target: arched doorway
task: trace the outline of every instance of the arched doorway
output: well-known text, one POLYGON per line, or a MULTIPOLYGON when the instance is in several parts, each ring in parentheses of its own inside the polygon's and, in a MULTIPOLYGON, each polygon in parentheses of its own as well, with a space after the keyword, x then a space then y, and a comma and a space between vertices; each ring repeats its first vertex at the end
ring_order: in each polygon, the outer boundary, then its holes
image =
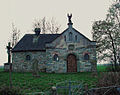
POLYGON ((67 72, 77 72, 77 65, 76 56, 72 54, 69 54, 67 58, 67 72))

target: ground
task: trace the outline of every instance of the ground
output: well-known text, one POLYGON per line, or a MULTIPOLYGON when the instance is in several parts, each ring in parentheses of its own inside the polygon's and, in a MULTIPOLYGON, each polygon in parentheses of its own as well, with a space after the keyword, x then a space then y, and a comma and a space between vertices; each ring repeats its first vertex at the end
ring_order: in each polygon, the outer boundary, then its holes
MULTIPOLYGON (((35 92, 48 91, 51 87, 56 85, 56 83, 63 82, 67 80, 70 81, 68 80, 76 81, 80 81, 84 83, 85 84, 87 83, 89 87, 95 87, 95 83, 97 82, 97 78, 96 78, 91 75, 94 75, 90 72, 73 73, 71 74, 72 73, 67 74, 61 73, 63 74, 49 73, 40 73, 40 77, 37 78, 33 77, 31 73, 14 73, 16 72, 12 73, 12 78, 13 86, 18 87, 19 87, 23 90, 22 91, 26 93, 35 92)), ((0 68, 0 85, 5 85, 9 86, 9 73, 7 72, 3 72, 2 68, 1 70, 0 68)), ((100 70, 104 71, 105 68, 103 67, 99 67, 98 65, 98 69, 100 72, 100 70)))

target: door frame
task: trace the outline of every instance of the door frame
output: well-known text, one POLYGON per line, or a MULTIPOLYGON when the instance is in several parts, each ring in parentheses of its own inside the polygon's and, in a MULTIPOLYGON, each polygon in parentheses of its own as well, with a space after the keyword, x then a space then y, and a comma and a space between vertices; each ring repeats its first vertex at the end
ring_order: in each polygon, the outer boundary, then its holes
MULTIPOLYGON (((66 59, 67 66, 67 70, 65 70, 69 73, 73 73, 71 72, 68 72, 68 57, 71 55, 73 55, 75 58, 76 70, 77 73, 77 56, 75 54, 71 53, 67 55, 67 61, 66 59)), ((72 72, 74 73, 76 72, 72 72)))

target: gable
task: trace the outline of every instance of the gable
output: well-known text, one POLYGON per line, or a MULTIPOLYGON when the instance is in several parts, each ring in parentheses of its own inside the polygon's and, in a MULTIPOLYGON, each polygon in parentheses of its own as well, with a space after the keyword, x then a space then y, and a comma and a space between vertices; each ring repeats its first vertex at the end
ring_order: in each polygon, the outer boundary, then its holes
POLYGON ((66 48, 68 45, 69 44, 73 43, 80 47, 91 45, 94 43, 95 42, 93 42, 82 34, 75 29, 71 27, 69 27, 64 31, 62 32, 60 36, 56 38, 53 42, 46 45, 46 46, 50 47, 48 46, 52 47, 51 46, 53 47, 60 48, 66 48))
POLYGON ((84 40, 90 42, 92 41, 90 40, 85 36, 75 29, 73 28, 69 28, 60 35, 65 36, 66 36, 66 42, 69 43, 69 42, 74 43, 78 43, 82 40, 84 40), (72 39, 70 39, 70 37, 72 34, 72 39))

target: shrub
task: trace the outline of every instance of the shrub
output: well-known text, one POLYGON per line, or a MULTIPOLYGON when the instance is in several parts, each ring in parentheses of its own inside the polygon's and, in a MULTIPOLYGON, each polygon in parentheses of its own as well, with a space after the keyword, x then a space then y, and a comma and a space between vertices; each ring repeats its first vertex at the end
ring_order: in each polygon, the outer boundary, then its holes
POLYGON ((98 79, 97 86, 100 87, 107 86, 116 85, 120 85, 120 72, 103 72, 105 73, 101 73, 101 77, 98 79))
POLYGON ((109 64, 106 68, 107 71, 112 71, 110 72, 114 71, 112 64, 110 66, 109 64))
POLYGON ((109 64, 111 65, 108 65, 106 69, 108 71, 115 72, 117 72, 115 71, 120 72, 120 65, 117 65, 117 67, 116 71, 113 64, 109 64))
POLYGON ((92 89, 88 89, 88 87, 85 87, 85 91, 86 91, 84 95, 120 95, 120 94, 117 90, 117 89, 113 87, 114 88, 108 88, 111 86, 118 86, 119 87, 120 83, 120 79, 119 75, 120 77, 120 72, 103 72, 98 74, 100 74, 100 77, 98 78, 98 82, 96 83, 97 89, 93 88, 92 89), (102 88, 104 87, 109 87, 107 88, 102 88))

